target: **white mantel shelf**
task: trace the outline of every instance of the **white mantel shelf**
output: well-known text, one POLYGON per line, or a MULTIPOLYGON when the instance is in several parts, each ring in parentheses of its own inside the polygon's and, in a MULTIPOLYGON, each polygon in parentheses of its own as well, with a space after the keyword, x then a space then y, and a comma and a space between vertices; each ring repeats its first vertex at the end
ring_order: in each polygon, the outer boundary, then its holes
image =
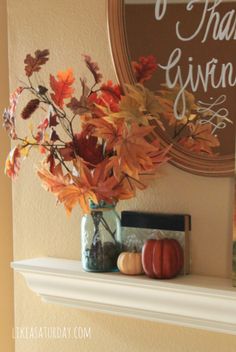
POLYGON ((42 301, 76 307, 83 309, 110 313, 116 315, 126 316, 208 330, 232 334, 236 335, 236 289, 231 287, 231 280, 204 276, 190 275, 170 280, 154 280, 144 276, 126 276, 119 273, 88 273, 83 271, 79 261, 46 257, 16 261, 11 264, 14 270, 21 273, 25 278, 29 288, 41 297, 42 301))

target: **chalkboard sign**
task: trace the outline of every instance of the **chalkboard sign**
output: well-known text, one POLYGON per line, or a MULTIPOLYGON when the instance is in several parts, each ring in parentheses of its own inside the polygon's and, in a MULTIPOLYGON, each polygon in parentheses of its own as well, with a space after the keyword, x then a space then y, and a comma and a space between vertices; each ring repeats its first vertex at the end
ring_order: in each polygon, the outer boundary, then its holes
POLYGON ((154 93, 162 109, 159 114, 162 126, 158 125, 159 135, 164 144, 169 143, 173 144, 171 162, 176 165, 190 172, 212 176, 224 176, 233 175, 234 163, 235 130, 236 112, 236 59, 236 1, 208 0, 202 1, 194 0, 188 1, 172 0, 132 0, 118 1, 114 0, 110 2, 109 18, 111 43, 115 65, 121 84, 140 82, 154 93), (116 9, 117 19, 112 15, 116 9))

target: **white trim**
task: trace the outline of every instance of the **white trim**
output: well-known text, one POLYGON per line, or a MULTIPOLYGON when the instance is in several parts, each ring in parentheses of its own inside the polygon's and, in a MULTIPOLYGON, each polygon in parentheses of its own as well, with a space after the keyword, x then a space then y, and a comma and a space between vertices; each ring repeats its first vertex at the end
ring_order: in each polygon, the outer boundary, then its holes
POLYGON ((12 267, 24 276, 29 287, 36 293, 41 296, 42 300, 49 303, 55 303, 89 310, 105 312, 115 315, 121 315, 150 320, 220 332, 236 335, 236 289, 231 287, 231 280, 226 279, 193 275, 184 276, 171 280, 152 280, 145 276, 132 277, 123 275, 119 273, 88 273, 83 271, 79 261, 53 258, 37 258, 13 262, 12 267))

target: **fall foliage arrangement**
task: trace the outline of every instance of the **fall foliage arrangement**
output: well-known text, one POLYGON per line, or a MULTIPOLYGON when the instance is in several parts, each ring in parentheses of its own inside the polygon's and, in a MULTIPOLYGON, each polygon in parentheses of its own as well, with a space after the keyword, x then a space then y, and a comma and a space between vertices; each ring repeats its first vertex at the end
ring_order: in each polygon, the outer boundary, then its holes
POLYGON ((3 114, 4 126, 12 140, 17 142, 7 158, 5 171, 13 180, 17 177, 23 159, 28 157, 32 149, 37 149, 43 156, 42 164, 38 169, 38 174, 45 188, 54 194, 65 207, 68 213, 79 203, 85 213, 90 212, 90 202, 97 204, 103 201, 109 204, 115 204, 120 200, 135 197, 136 191, 146 189, 149 179, 156 174, 159 165, 167 160, 168 148, 162 149, 156 131, 156 126, 167 131, 175 141, 192 152, 212 155, 220 144, 217 136, 212 133, 212 126, 198 123, 201 116, 193 94, 184 91, 187 104, 186 115, 181 121, 175 118, 173 106, 179 88, 169 89, 164 86, 160 91, 153 92, 144 86, 145 82, 151 79, 157 68, 156 57, 149 55, 131 63, 137 81, 136 85, 126 85, 125 92, 111 81, 104 83, 98 66, 88 55, 84 55, 84 60, 93 80, 92 86, 88 86, 86 78, 79 77, 77 85, 72 69, 58 72, 56 76, 50 74, 49 85, 39 84, 38 73, 49 58, 49 50, 36 50, 34 55, 28 54, 24 60, 27 82, 22 84, 10 95, 10 106, 3 114), (27 123, 28 135, 23 137, 18 134, 16 126, 21 120, 27 123), (30 97, 26 106, 20 109, 18 102, 23 93, 30 97))
MULTIPOLYGON (((153 92, 143 85, 152 78, 157 68, 156 57, 149 55, 131 63, 137 81, 136 85, 125 85, 125 91, 111 81, 104 83, 102 75, 97 64, 87 55, 83 55, 85 65, 89 71, 91 84, 83 77, 76 78, 71 68, 49 76, 49 84, 42 83, 38 73, 49 59, 49 50, 36 50, 34 55, 28 54, 24 60, 26 80, 10 95, 10 105, 3 113, 3 124, 10 137, 15 143, 7 158, 5 169, 6 174, 13 179, 17 178, 23 160, 29 156, 32 150, 37 150, 42 156, 41 164, 37 168, 37 173, 45 189, 53 193, 69 214, 78 203, 86 215, 81 222, 82 250, 82 266, 87 271, 109 271, 116 270, 117 259, 122 249, 122 243, 119 219, 112 210, 118 201, 135 197, 137 190, 144 190, 156 174, 160 165, 169 159, 168 152, 171 147, 163 147, 158 136, 160 129, 165 130, 171 135, 173 140, 195 153, 214 154, 214 150, 219 146, 218 137, 212 133, 212 126, 198 123, 201 116, 193 94, 184 91, 187 104, 186 115, 180 120, 176 119, 173 106, 179 88, 169 89, 164 86, 158 92, 153 92), (26 123, 24 135, 19 134, 18 130, 21 123, 26 123), (22 107, 23 96, 27 99, 27 103, 22 107)), ((136 255, 138 272, 140 272, 140 256, 136 255)))
MULTIPOLYGON (((8 176, 15 179, 19 172, 22 161, 29 156, 32 149, 36 149, 42 154, 43 160, 37 171, 42 183, 47 190, 55 194, 59 202, 64 204, 68 214, 78 203, 86 214, 90 211, 90 203, 98 204, 102 201, 111 204, 115 204, 120 200, 132 198, 136 195, 137 189, 146 189, 149 179, 155 175, 159 165, 166 161, 168 149, 162 149, 155 133, 155 124, 162 126, 160 118, 160 110, 162 106, 154 94, 140 83, 136 85, 126 87, 126 93, 122 92, 120 87, 110 81, 102 84, 102 76, 98 66, 88 55, 84 55, 84 60, 93 80, 93 84, 89 87, 86 79, 79 77, 77 87, 73 72, 70 68, 65 71, 59 71, 56 76, 50 74, 50 83, 48 87, 44 84, 39 84, 38 73, 49 58, 49 50, 38 50, 32 55, 28 54, 25 59, 25 74, 28 81, 17 88, 10 97, 10 106, 3 114, 4 126, 12 140, 16 142, 7 159, 5 170, 8 176), (27 124, 28 135, 23 137, 18 134, 17 125, 21 120, 27 124), (19 101, 23 93, 30 97, 27 105, 20 109, 19 101), (80 89, 80 94, 75 92, 80 89)), ((140 82, 144 82, 157 67, 149 62, 148 69, 140 73, 140 82)))

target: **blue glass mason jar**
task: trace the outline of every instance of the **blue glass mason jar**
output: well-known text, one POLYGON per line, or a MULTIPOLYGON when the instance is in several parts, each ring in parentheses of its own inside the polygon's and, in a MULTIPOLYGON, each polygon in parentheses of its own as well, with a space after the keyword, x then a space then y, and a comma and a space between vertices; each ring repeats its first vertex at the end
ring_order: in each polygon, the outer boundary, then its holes
POLYGON ((90 206, 91 212, 83 216, 81 223, 81 230, 82 266, 85 271, 96 272, 104 272, 117 271, 117 260, 122 248, 121 229, 120 219, 115 210, 115 206, 104 202, 101 202, 97 205, 91 202, 90 206))

